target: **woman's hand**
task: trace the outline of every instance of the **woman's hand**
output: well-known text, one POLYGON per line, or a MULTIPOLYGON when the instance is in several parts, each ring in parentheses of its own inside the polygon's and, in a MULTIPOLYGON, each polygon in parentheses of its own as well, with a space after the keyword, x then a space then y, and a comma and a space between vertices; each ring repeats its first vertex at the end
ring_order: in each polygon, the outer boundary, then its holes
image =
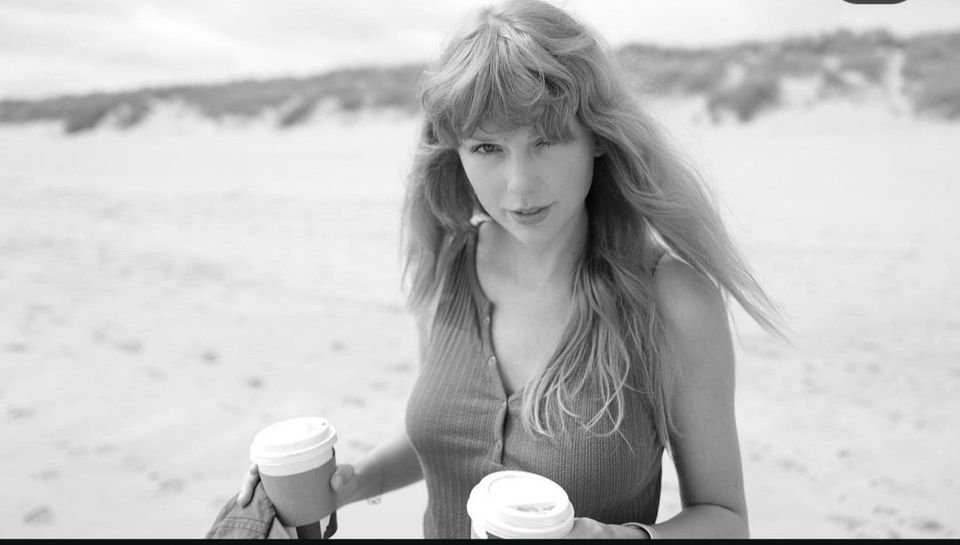
POLYGON ((611 524, 603 524, 593 519, 582 517, 578 517, 574 519, 574 525, 570 532, 563 538, 568 539, 649 539, 649 535, 645 532, 638 528, 621 525, 611 524))
MULTIPOLYGON (((350 502, 351 495, 356 491, 358 481, 354 467, 349 464, 340 464, 331 476, 330 485, 338 498, 338 507, 350 502)), ((240 507, 246 506, 252 499, 255 489, 260 479, 257 464, 251 464, 242 479, 239 493, 236 501, 240 507)))
POLYGON ((356 498, 360 481, 354 466, 350 464, 339 464, 331 476, 330 483, 331 487, 337 496, 337 502, 338 508, 353 502, 356 498))
POLYGON ((241 507, 245 507, 252 499, 256 486, 260 479, 257 464, 251 464, 242 479, 239 492, 237 498, 237 504, 241 507))

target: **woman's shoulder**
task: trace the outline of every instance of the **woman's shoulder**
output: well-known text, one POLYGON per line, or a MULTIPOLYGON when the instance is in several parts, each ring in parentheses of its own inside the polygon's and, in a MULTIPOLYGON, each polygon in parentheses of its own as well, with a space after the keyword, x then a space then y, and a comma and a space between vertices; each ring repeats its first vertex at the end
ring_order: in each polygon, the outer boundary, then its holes
POLYGON ((726 310, 721 291, 708 277, 680 258, 665 251, 657 260, 653 275, 653 292, 658 310, 668 329, 680 334, 692 334, 721 325, 726 326, 726 310))

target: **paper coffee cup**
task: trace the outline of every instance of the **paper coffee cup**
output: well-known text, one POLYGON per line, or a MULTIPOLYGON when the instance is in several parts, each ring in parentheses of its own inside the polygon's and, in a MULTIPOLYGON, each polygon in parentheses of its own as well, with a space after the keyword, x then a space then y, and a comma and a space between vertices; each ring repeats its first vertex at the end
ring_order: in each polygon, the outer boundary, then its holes
POLYGON ((565 491, 557 484, 548 478, 529 472, 507 470, 486 475, 472 490, 466 506, 471 522, 471 533, 473 538, 559 538, 567 534, 573 526, 574 510, 565 491))
POLYGON ((318 522, 336 510, 336 496, 328 482, 336 467, 333 446, 337 438, 335 429, 327 420, 317 417, 301 417, 278 422, 262 429, 256 434, 250 447, 250 460, 257 465, 266 494, 274 505, 279 520, 284 526, 297 527, 318 522))

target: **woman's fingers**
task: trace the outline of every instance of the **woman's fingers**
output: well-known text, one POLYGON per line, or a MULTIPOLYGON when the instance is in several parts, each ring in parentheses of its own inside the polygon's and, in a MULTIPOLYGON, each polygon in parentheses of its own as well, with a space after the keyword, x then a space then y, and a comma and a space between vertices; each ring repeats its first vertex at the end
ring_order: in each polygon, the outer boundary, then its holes
MULTIPOLYGON (((356 486, 355 479, 356 475, 354 467, 349 464, 339 465, 330 478, 330 485, 336 494, 347 494, 356 486)), ((239 492, 237 498, 237 504, 241 507, 245 507, 252 499, 255 488, 260 479, 257 464, 251 464, 242 479, 239 492)))
POLYGON ((349 464, 342 464, 344 465, 339 465, 331 477, 330 481, 330 485, 334 492, 339 494, 345 491, 352 483, 355 477, 355 470, 353 466, 349 464))
POLYGON ((259 480, 258 466, 255 464, 251 464, 243 477, 237 499, 237 502, 240 507, 246 506, 252 499, 254 491, 259 480))

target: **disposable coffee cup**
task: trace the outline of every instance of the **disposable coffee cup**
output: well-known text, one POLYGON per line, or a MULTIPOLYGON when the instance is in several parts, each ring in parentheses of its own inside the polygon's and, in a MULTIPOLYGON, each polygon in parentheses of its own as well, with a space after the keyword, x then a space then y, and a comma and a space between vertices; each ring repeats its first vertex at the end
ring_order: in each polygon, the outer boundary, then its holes
POLYGON ((471 537, 475 539, 502 538, 559 538, 564 536, 573 528, 574 510, 564 489, 548 478, 529 472, 509 470, 488 474, 472 489, 466 507, 471 520, 471 537))
POLYGON ((299 417, 275 423, 260 430, 255 436, 250 447, 250 460, 258 465, 260 477, 266 493, 275 508, 278 519, 285 526, 318 528, 321 520, 335 512, 336 508, 336 496, 329 483, 336 466, 333 446, 337 439, 336 430, 327 420, 317 417, 299 417))

